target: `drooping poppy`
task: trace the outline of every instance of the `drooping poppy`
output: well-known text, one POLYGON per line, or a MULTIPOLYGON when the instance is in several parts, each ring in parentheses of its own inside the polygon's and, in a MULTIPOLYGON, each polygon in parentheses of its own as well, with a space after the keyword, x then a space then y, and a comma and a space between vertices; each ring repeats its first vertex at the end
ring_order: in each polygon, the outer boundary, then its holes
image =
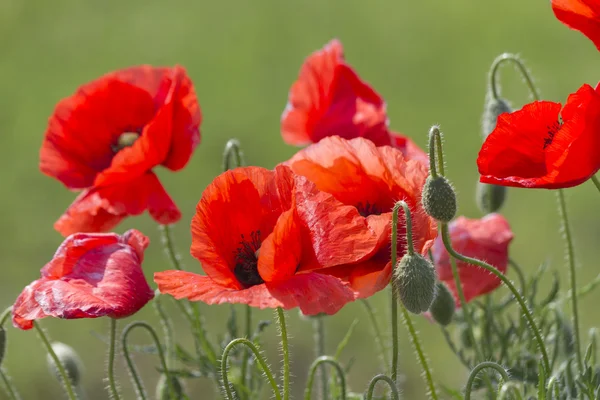
POLYGON ((139 66, 110 73, 80 87, 75 94, 60 101, 49 121, 40 153, 40 168, 43 173, 59 180, 70 190, 83 190, 54 226, 64 236, 77 232, 107 232, 128 215, 137 215, 147 210, 156 221, 163 224, 174 223, 180 219, 181 213, 152 170, 158 164, 174 171, 183 169, 200 140, 201 113, 191 80, 182 67, 162 68, 139 66))
POLYGON ((377 243, 377 237, 361 216, 356 208, 343 205, 331 195, 318 191, 314 185, 303 177, 295 175, 287 166, 279 166, 273 171, 257 167, 244 167, 228 171, 220 175, 206 188, 198 205, 191 225, 192 235, 191 254, 201 262, 205 276, 185 271, 167 271, 155 273, 154 279, 162 293, 172 294, 177 299, 185 298, 210 304, 241 303, 260 308, 282 307, 286 309, 299 307, 306 316, 321 313, 334 314, 345 304, 355 299, 353 290, 340 279, 321 272, 332 266, 360 261, 370 255, 377 243))
POLYGON ((595 0, 552 0, 552 8, 555 15, 561 22, 572 29, 578 30, 591 40, 600 51, 600 3, 595 0))
MULTIPOLYGON (((485 261, 502 272, 506 272, 508 264, 508 247, 514 236, 507 220, 501 214, 491 213, 480 219, 469 219, 462 216, 449 223, 449 232, 453 249, 463 255, 485 261)), ((500 279, 481 267, 457 261, 457 267, 465 297, 467 302, 479 296, 489 293, 501 285, 500 279)), ((437 237, 432 248, 432 254, 439 280, 445 283, 452 293, 458 306, 460 305, 459 298, 452 272, 450 257, 445 248, 441 237, 437 237)))
POLYGON ((66 319, 91 318, 106 316, 113 318, 123 318, 138 312, 155 294, 146 281, 141 266, 145 249, 149 243, 149 239, 137 230, 130 230, 122 235, 102 233, 88 234, 80 233, 68 236, 58 249, 51 261, 42 268, 40 279, 36 280, 26 287, 18 297, 12 308, 13 326, 24 330, 31 329, 34 321, 49 316, 66 319))
POLYGON ((575 186, 587 180, 600 169, 600 136, 597 132, 600 128, 600 94, 587 84, 568 97, 566 105, 561 109, 561 104, 547 101, 537 101, 526 105, 518 111, 501 114, 498 118, 496 128, 486 139, 479 153, 477 161, 481 182, 507 186, 555 189, 575 186))
MULTIPOLYGON (((405 200, 412 211, 413 233, 413 240, 416 251, 425 255, 437 234, 435 221, 424 213, 421 203, 421 191, 428 174, 426 166, 418 160, 406 160, 401 151, 389 146, 378 147, 372 142, 363 138, 348 140, 335 136, 331 136, 298 152, 288 163, 294 172, 305 177, 314 182, 319 190, 332 194, 337 200, 356 209, 365 221, 376 233, 378 240, 376 249, 369 258, 360 263, 351 265, 341 265, 331 268, 328 272, 348 282, 360 297, 367 297, 386 287, 390 280, 392 271, 390 255, 390 244, 392 208, 397 201, 405 200)), ((398 237, 398 261, 406 252, 405 231, 401 227, 398 237)), ((403 227, 404 215, 400 213, 399 219, 403 227)))
POLYGON ((348 139, 359 137, 367 138, 378 146, 388 145, 397 146, 408 157, 427 157, 425 153, 408 138, 403 135, 389 131, 385 102, 379 94, 358 76, 356 72, 346 63, 341 42, 334 39, 306 59, 300 71, 298 79, 291 88, 287 105, 282 115, 281 130, 284 142, 294 145, 305 145, 317 142, 326 137, 335 135, 348 139))

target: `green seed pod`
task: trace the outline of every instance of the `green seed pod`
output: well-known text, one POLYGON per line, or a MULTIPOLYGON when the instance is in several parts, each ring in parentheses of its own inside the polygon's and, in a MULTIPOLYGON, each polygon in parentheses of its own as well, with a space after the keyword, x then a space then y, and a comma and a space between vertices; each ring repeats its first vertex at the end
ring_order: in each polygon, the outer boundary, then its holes
POLYGON ((508 112, 508 113, 512 112, 512 108, 509 103, 505 100, 501 98, 496 99, 489 93, 487 94, 484 108, 484 112, 482 118, 482 136, 484 141, 490 133, 495 129, 498 117, 502 114, 508 112))
POLYGON ((505 200, 507 187, 478 182, 476 192, 476 201, 479 208, 485 215, 496 212, 502 207, 505 200))
POLYGON ((172 375, 170 376, 171 384, 173 388, 174 392, 174 397, 170 397, 170 391, 166 376, 167 375, 161 374, 156 389, 156 399, 159 400, 172 400, 170 399, 183 400, 185 397, 184 390, 182 385, 177 377, 172 375))
POLYGON ((443 326, 449 325, 452 321, 455 310, 455 302, 454 298, 446 285, 441 282, 438 282, 436 292, 437 293, 433 302, 429 310, 434 320, 443 326))
POLYGON ((429 176, 426 181, 422 193, 422 204, 427 214, 439 221, 444 222, 448 222, 452 220, 456 214, 457 210, 457 201, 455 192, 448 180, 444 177, 440 176, 433 178, 429 176))
POLYGON ((126 132, 124 133, 123 133, 118 137, 116 145, 113 145, 112 148, 114 152, 117 152, 127 147, 131 147, 140 136, 140 134, 135 132, 126 132))
POLYGON ((417 314, 423 313, 429 309, 435 297, 437 276, 435 269, 431 262, 416 252, 412 255, 406 254, 397 265, 394 275, 394 284, 398 294, 399 298, 408 311, 417 314))
MULTIPOLYGON (((73 386, 78 386, 81 380, 83 365, 80 358, 73 348, 63 343, 57 342, 52 343, 52 348, 63 367, 64 367, 65 371, 73 386)), ((50 370, 56 376, 59 381, 62 381, 62 377, 52 357, 48 354, 46 359, 50 370)))

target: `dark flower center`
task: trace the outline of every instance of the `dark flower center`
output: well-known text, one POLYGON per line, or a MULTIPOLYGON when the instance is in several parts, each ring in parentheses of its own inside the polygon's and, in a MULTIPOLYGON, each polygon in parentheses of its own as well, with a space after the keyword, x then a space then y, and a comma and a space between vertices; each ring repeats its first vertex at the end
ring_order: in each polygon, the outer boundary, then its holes
POLYGON ((252 231, 249 240, 242 234, 241 236, 242 240, 239 242, 240 246, 235 251, 235 261, 234 274, 240 284, 247 288, 263 283, 264 283, 258 272, 258 251, 261 245, 260 235, 260 231, 252 231))
POLYGON ((562 123, 558 121, 557 121, 551 125, 547 125, 547 135, 544 139, 543 150, 547 149, 546 148, 552 144, 554 136, 560 129, 562 125, 562 123))
POLYGON ((357 210, 358 210, 360 215, 364 217, 366 217, 370 215, 379 215, 383 212, 382 211, 381 207, 377 206, 376 204, 372 204, 369 202, 364 203, 360 202, 356 205, 357 210))
POLYGON ((117 142, 116 144, 112 146, 112 150, 116 153, 124 148, 133 146, 134 142, 139 138, 140 134, 136 132, 124 132, 118 137, 117 142))

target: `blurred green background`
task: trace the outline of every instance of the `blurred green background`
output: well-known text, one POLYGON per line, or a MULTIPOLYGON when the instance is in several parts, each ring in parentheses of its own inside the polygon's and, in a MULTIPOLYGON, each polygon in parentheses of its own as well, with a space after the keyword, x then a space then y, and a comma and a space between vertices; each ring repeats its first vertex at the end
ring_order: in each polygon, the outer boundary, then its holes
MULTIPOLYGON (((72 93, 81 84, 111 70, 142 63, 185 66, 194 81, 203 113, 202 142, 186 169, 176 175, 160 170, 161 180, 183 211, 183 219, 175 228, 177 244, 189 269, 198 270, 198 263, 189 256, 189 222, 204 188, 220 171, 222 149, 228 138, 237 137, 242 141, 248 164, 270 167, 294 154, 295 149, 282 143, 278 126, 290 87, 305 57, 335 36, 343 42, 348 62, 386 99, 392 127, 413 137, 423 147, 429 126, 438 122, 446 134, 447 172, 458 190, 460 214, 478 218, 473 195, 478 176, 475 161, 480 145, 480 124, 488 67, 496 55, 505 51, 521 53, 533 73, 544 98, 561 102, 584 82, 595 84, 600 77, 600 56, 590 41, 555 20, 548 1, 431 0, 427 1, 357 0, 149 1, 0 0, 0 181, 2 185, 0 307, 10 306, 23 287, 39 276, 39 269, 49 260, 62 239, 51 226, 75 197, 58 182, 42 175, 38 169, 38 152, 47 119, 58 100, 72 93)), ((516 234, 511 255, 532 272, 545 259, 566 278, 554 193, 542 190, 511 190, 504 210, 516 234)), ((46 369, 44 351, 34 332, 22 332, 8 328, 9 350, 4 364, 25 399, 61 399, 59 388, 46 369)), ((107 334, 107 319, 68 321, 47 319, 42 322, 54 339, 71 344, 81 355, 86 365, 84 383, 89 399, 108 399, 103 380, 106 346, 92 333, 107 334)), ((368 321, 360 304, 350 304, 328 321, 327 349, 332 352, 354 318, 360 321, 343 359, 356 358, 349 380, 352 390, 362 393, 369 379, 380 371, 368 321)), ((597 209, 600 199, 591 182, 568 191, 581 283, 598 275, 598 241, 600 230, 597 209)), ((415 318, 434 370, 435 380, 461 389, 467 374, 444 344, 438 328, 419 316, 415 318)), ((295 396, 300 398, 312 352, 310 324, 291 311, 290 320, 295 396)), ((152 238, 144 266, 147 275, 170 267, 161 249, 157 225, 146 215, 128 220, 117 228, 118 233, 135 226, 152 238)), ((424 399, 424 385, 406 334, 401 327, 402 390, 406 399, 424 399)), ((502 74, 504 95, 518 107, 528 101, 528 94, 515 71, 506 67, 502 74)), ((212 337, 223 331, 228 306, 201 306, 212 337)), ((599 292, 583 300, 583 332, 600 322, 595 304, 600 300, 599 292)), ((266 329, 266 350, 275 371, 279 362, 275 326, 266 329)), ((155 359, 138 355, 150 393, 156 384, 155 359)), ((192 399, 210 399, 215 396, 205 380, 189 382, 192 399)), ((387 293, 379 293, 373 300, 387 332, 387 293)), ((125 400, 133 397, 131 384, 119 360, 118 372, 125 400)), ((157 320, 149 305, 122 325, 134 319, 157 320)), ((185 324, 178 320, 178 339, 189 346, 190 340, 185 324)), ((272 318, 270 311, 258 312, 256 319, 272 318)), ((139 343, 150 343, 142 334, 139 343)))

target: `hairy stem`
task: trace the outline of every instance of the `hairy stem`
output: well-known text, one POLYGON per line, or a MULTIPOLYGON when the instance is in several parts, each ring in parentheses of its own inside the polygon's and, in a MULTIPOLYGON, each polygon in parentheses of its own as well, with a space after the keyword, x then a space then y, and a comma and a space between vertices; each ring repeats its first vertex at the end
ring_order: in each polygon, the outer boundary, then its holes
POLYGON ((112 400, 119 400, 120 398, 118 387, 114 375, 115 348, 116 339, 117 323, 115 318, 110 318, 109 348, 108 360, 107 367, 107 372, 111 397, 112 400))
POLYGON ((372 400, 375 387, 378 382, 382 381, 388 384, 391 390, 392 400, 400 400, 400 396, 398 390, 394 381, 389 377, 383 374, 379 374, 372 378, 370 382, 365 396, 365 400, 372 400))
POLYGON ((285 314, 284 310, 280 307, 278 307, 276 312, 277 314, 279 325, 281 337, 281 344, 283 356, 283 400, 288 400, 290 396, 290 370, 289 349, 287 329, 285 318, 285 314))
MULTIPOLYGON (((341 399, 344 400, 346 399, 346 383, 345 374, 343 369, 339 363, 333 357, 325 356, 321 356, 316 359, 311 365, 309 371, 309 375, 305 392, 304 400, 311 400, 312 388, 314 379, 317 369, 323 370, 326 364, 333 366, 337 373, 340 382, 341 392, 341 399)), ((327 400, 329 398, 323 398, 327 400)))
POLYGON ((501 376, 504 382, 508 382, 509 378, 508 374, 504 368, 498 364, 490 361, 485 361, 487 362, 482 362, 473 368, 468 378, 465 393, 465 400, 470 400, 471 398, 472 387, 476 377, 483 369, 490 368, 496 370, 501 376))

